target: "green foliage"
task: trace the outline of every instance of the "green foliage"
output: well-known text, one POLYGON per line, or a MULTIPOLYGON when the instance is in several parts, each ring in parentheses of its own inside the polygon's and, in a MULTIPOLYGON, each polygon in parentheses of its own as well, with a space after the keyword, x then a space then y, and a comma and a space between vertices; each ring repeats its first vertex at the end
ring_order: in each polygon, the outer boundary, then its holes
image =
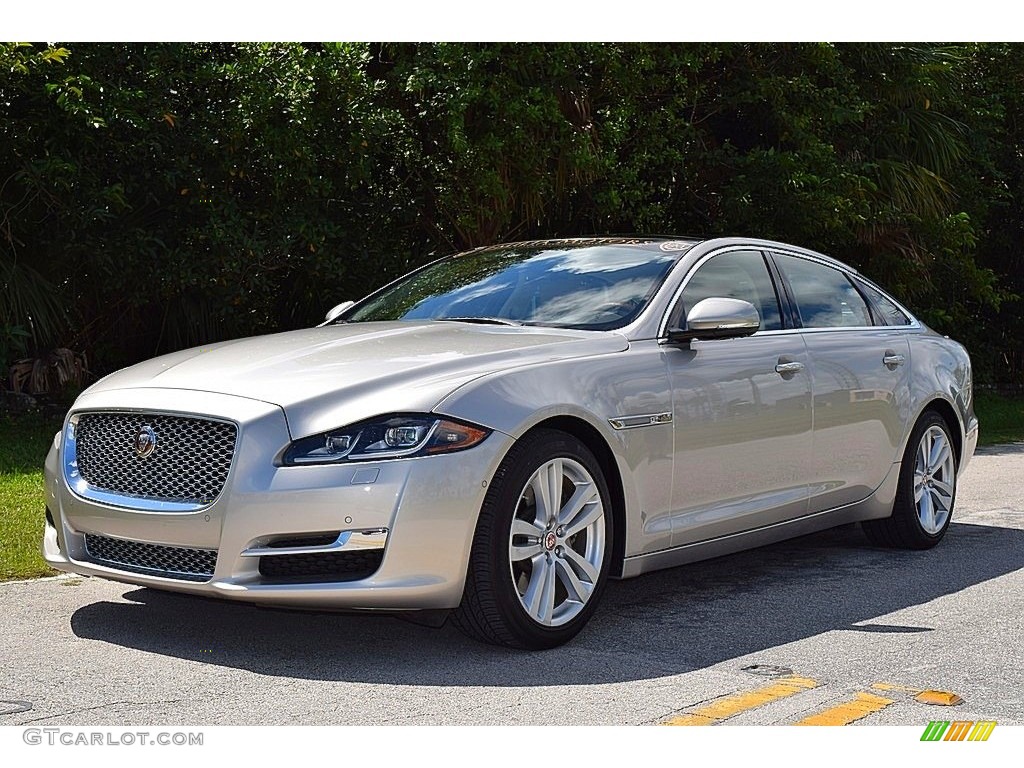
POLYGON ((1024 369, 1019 248, 1024 229, 1024 92, 1019 88, 1024 58, 1017 45, 833 44, 159 44, 0 45, 0 276, 5 296, 0 315, 3 336, 5 365, 22 353, 41 358, 56 346, 87 353, 93 374, 185 345, 309 324, 340 299, 359 297, 403 271, 441 253, 503 240, 624 232, 760 235, 818 248, 850 262, 891 289, 937 329, 967 341, 983 378, 1019 381, 1024 369))
POLYGON ((2 198, 6 210, 23 198, 5 245, 31 244, 32 259, 76 315, 64 334, 67 347, 89 349, 101 369, 173 348, 305 322, 333 300, 333 290, 363 294, 406 249, 389 213, 394 210, 389 127, 372 100, 372 87, 363 70, 365 52, 345 46, 311 49, 300 45, 78 45, 69 60, 77 69, 54 74, 30 69, 4 97, 19 104, 0 125, 19 147, 3 156, 3 174, 13 180, 2 198))
POLYGON ((989 445, 1024 441, 1024 398, 1004 396, 993 393, 978 392, 975 399, 975 409, 978 416, 980 425, 979 444, 989 445))
MULTIPOLYGON (((31 233, 22 233, 22 218, 34 203, 39 192, 25 183, 30 169, 23 163, 25 139, 17 133, 13 120, 0 118, 0 146, 4 147, 6 155, 0 163, 0 286, 4 298, 0 306, 0 378, 17 356, 26 353, 28 339, 38 343, 54 342, 67 320, 54 286, 35 267, 38 256, 32 249, 31 233)), ((37 75, 44 79, 69 56, 69 50, 50 46, 36 51, 26 43, 1 43, 0 48, 0 103, 12 118, 23 102, 18 86, 37 75)))
POLYGON ((376 52, 377 73, 385 102, 394 109, 408 135, 402 161, 405 181, 419 204, 423 232, 453 249, 481 245, 539 230, 553 231, 572 219, 574 194, 593 180, 599 171, 601 159, 589 87, 595 57, 601 55, 600 46, 561 44, 547 46, 438 44, 415 46, 385 46, 376 52))
POLYGON ((0 327, 0 371, 7 371, 16 360, 27 354, 28 343, 33 335, 22 327, 6 323, 0 327))
POLYGON ((61 429, 61 419, 34 414, 12 417, 0 413, 0 580, 31 578, 52 573, 42 558, 39 548, 44 522, 45 496, 41 466, 54 434, 61 429))

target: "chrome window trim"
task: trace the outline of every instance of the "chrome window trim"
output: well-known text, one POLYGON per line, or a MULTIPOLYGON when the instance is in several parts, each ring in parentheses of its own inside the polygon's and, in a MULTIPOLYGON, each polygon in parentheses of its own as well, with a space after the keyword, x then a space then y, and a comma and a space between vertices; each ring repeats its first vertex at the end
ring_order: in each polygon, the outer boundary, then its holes
POLYGON ((813 334, 817 333, 834 332, 850 332, 883 331, 892 332, 896 331, 921 330, 920 326, 913 327, 908 325, 903 326, 853 326, 806 328, 799 328, 763 331, 759 331, 754 335, 758 336, 767 335, 779 335, 805 333, 813 334))
POLYGON ((840 272, 848 277, 865 280, 891 301, 909 318, 911 324, 899 326, 847 326, 804 328, 795 328, 757 331, 753 336, 842 331, 855 332, 886 330, 895 331, 920 330, 923 326, 914 315, 886 292, 880 289, 871 281, 864 278, 854 269, 826 257, 782 247, 777 247, 760 244, 729 244, 714 249, 699 258, 689 269, 674 292, 659 325, 657 337, 660 344, 666 341, 669 320, 681 299, 682 294, 694 274, 708 261, 716 256, 729 252, 754 250, 765 255, 776 253, 803 259, 825 266, 840 272))
POLYGON ((145 415, 154 414, 212 421, 233 425, 236 429, 235 448, 225 481, 225 488, 236 463, 241 429, 239 423, 230 419, 199 414, 157 409, 117 408, 80 410, 69 414, 63 429, 61 459, 65 484, 74 495, 82 500, 97 502, 113 507, 140 512, 171 513, 193 513, 212 507, 223 493, 223 487, 218 497, 209 503, 176 501, 119 494, 101 490, 92 486, 79 474, 77 466, 77 441, 74 429, 81 415, 120 413, 145 415))

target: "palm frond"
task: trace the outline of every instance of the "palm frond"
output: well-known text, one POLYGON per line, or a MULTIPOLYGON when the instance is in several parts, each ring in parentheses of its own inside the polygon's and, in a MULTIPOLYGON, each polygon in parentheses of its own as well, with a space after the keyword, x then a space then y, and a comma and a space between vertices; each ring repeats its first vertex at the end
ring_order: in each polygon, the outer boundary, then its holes
POLYGON ((947 214, 953 197, 952 187, 946 180, 929 169, 921 165, 906 161, 885 159, 876 162, 879 196, 897 210, 921 218, 939 218, 947 214))
POLYGON ((46 278, 37 271, 0 253, 0 287, 5 299, 0 304, 0 325, 22 327, 30 333, 34 342, 38 345, 54 344, 67 326, 67 314, 56 289, 46 278))

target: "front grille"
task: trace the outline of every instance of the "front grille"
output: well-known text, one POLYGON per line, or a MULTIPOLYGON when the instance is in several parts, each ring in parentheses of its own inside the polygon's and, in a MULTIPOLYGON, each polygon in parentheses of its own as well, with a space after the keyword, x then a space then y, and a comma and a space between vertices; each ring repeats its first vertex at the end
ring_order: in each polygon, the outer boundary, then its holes
POLYGON ((85 534, 86 552, 90 561, 123 571, 198 582, 208 581, 213 575, 218 551, 163 545, 158 545, 90 534, 85 534))
POLYGON ((75 430, 78 471, 82 478, 94 489, 128 496, 199 503, 211 503, 218 497, 226 481, 235 450, 236 428, 233 424, 193 417, 134 413, 88 413, 80 415, 75 430), (151 455, 140 459, 135 450, 137 437, 144 426, 149 426, 156 435, 156 446, 151 455))
POLYGON ((370 576, 379 568, 383 557, 383 549, 366 551, 311 553, 266 556, 260 557, 259 572, 267 581, 315 583, 354 581, 370 576))

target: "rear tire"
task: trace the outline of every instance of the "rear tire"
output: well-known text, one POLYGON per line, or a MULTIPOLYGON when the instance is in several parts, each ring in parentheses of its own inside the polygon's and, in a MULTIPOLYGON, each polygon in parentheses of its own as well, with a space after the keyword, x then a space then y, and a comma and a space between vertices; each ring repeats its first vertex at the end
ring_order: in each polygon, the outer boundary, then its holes
POLYGON ((599 464, 589 449, 575 437, 555 430, 539 429, 527 435, 515 444, 496 471, 482 506, 472 547, 462 603, 452 614, 453 623, 467 635, 482 642, 532 650, 552 648, 570 640, 584 627, 594 611, 607 582, 615 535, 609 490, 599 464))
POLYGON ((957 462, 955 447, 947 424, 939 413, 928 410, 921 416, 910 437, 901 464, 897 491, 892 514, 889 518, 862 522, 862 526, 869 540, 877 546, 922 550, 932 548, 941 541, 949 527, 955 502, 957 462))

